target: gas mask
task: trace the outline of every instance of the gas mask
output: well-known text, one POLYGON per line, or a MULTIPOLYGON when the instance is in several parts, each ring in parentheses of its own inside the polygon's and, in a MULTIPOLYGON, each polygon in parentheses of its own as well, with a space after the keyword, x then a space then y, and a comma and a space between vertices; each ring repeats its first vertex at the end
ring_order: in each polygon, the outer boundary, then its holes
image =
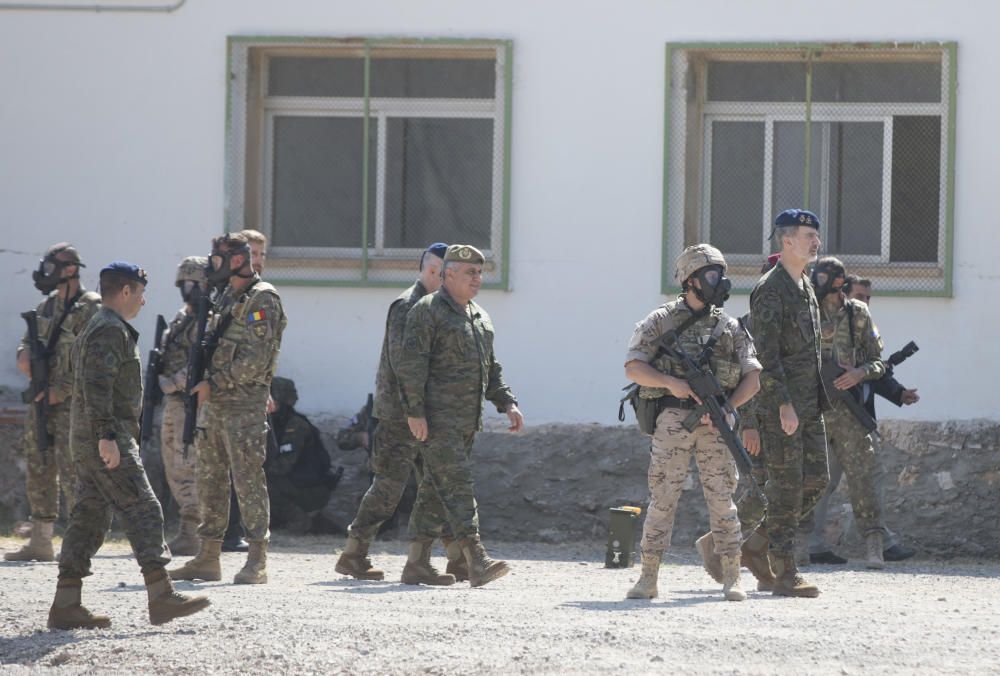
POLYGON ((251 265, 251 251, 249 245, 230 249, 213 249, 209 260, 209 264, 206 268, 206 275, 210 287, 221 289, 227 285, 229 278, 235 275, 245 278, 250 278, 254 274, 251 265), (238 270, 232 270, 230 265, 232 257, 237 255, 243 255, 245 259, 244 265, 238 270), (250 268, 250 274, 245 274, 240 271, 246 268, 250 268))
POLYGON ((730 295, 732 285, 730 280, 725 276, 723 265, 710 265, 700 268, 692 276, 700 281, 700 288, 692 283, 689 287, 704 304, 721 308, 730 295))
POLYGON ((831 293, 837 293, 841 291, 843 287, 846 272, 843 266, 831 262, 816 263, 811 274, 811 282, 818 300, 822 301, 825 297, 831 293))
POLYGON ((58 260, 55 255, 50 254, 41 259, 37 270, 32 273, 33 285, 44 295, 48 295, 62 284, 67 283, 69 279, 79 279, 79 268, 82 264, 75 262, 58 260), (62 270, 69 266, 77 266, 77 273, 69 277, 62 277, 62 270))
POLYGON ((192 280, 185 280, 178 284, 182 298, 184 302, 193 306, 197 305, 204 293, 202 286, 198 281, 192 280))

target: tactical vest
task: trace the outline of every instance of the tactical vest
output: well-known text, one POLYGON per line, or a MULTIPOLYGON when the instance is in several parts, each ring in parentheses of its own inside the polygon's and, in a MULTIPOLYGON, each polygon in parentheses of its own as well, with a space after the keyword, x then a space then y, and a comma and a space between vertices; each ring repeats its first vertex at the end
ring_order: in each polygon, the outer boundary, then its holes
POLYGON ((822 358, 824 362, 833 360, 840 364, 849 364, 853 366, 864 364, 869 358, 863 341, 858 340, 858 336, 863 336, 866 329, 866 314, 862 311, 858 311, 852 304, 860 302, 846 298, 844 308, 845 317, 841 318, 839 311, 827 321, 821 308, 821 344, 822 358), (826 335, 832 331, 832 335, 826 335))
MULTIPOLYGON (((241 293, 232 304, 213 315, 206 333, 212 335, 225 315, 231 314, 232 318, 218 342, 218 346, 213 354, 209 371, 220 370, 239 357, 241 346, 258 339, 251 336, 251 329, 247 321, 247 316, 249 309, 260 294, 268 293, 278 296, 275 286, 261 280, 256 282, 253 287, 241 293)), ((279 350, 274 348, 271 355, 269 367, 264 370, 266 377, 253 384, 268 387, 276 369, 279 350)), ((282 313, 281 321, 272 340, 278 345, 287 323, 287 317, 282 313)))

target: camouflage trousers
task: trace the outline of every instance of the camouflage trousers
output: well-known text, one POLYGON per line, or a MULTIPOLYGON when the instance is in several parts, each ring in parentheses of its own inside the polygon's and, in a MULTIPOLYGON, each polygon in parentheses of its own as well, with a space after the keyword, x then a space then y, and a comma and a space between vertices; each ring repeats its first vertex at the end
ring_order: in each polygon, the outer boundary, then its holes
POLYGON ((778 403, 771 405, 762 402, 758 411, 762 447, 767 475, 765 490, 769 504, 764 523, 770 540, 770 550, 780 556, 793 554, 797 530, 816 505, 828 483, 827 447, 824 420, 817 406, 807 409, 796 405, 799 424, 793 435, 786 435, 781 428, 778 403))
MULTIPOLYGON (((464 432, 429 419, 430 434, 428 440, 419 446, 424 471, 423 482, 427 482, 437 493, 443 505, 453 536, 457 539, 479 539, 479 524, 478 509, 474 494, 474 485, 472 473, 472 449, 476 431, 464 432)), ((414 512, 423 508, 419 494, 414 512)))
POLYGON ((231 476, 248 541, 265 541, 269 539, 269 501, 263 464, 265 459, 267 427, 264 409, 215 404, 211 400, 202 405, 198 416, 197 445, 197 490, 201 523, 198 530, 199 538, 222 541, 229 521, 230 505, 230 476, 231 476))
POLYGON ((452 530, 447 521, 447 511, 434 485, 428 480, 421 455, 423 445, 413 437, 406 422, 390 420, 380 420, 375 430, 373 445, 372 468, 374 472, 372 483, 362 500, 354 520, 348 529, 349 535, 365 543, 371 543, 382 524, 390 518, 397 508, 405 490, 411 472, 416 472, 418 484, 417 497, 409 520, 409 535, 411 539, 432 539, 451 536, 452 530))
POLYGON ((187 457, 184 457, 183 428, 185 415, 184 400, 180 395, 169 394, 164 397, 163 416, 161 430, 161 455, 167 480, 172 494, 178 505, 181 521, 189 520, 200 523, 200 516, 197 487, 197 453, 194 443, 188 448, 187 457))
POLYGON ((48 449, 44 460, 37 450, 34 407, 30 406, 26 421, 23 445, 26 458, 27 470, 26 492, 31 512, 31 521, 54 522, 59 516, 59 498, 61 489, 67 515, 71 512, 76 498, 76 471, 69 445, 70 400, 48 408, 47 428, 53 443, 48 449))
MULTIPOLYGON (((749 481, 746 486, 747 491, 737 505, 741 531, 745 538, 754 530, 763 523, 765 516, 765 505, 749 481)), ((764 491, 766 484, 767 473, 764 461, 764 450, 756 456, 751 456, 752 466, 751 474, 758 487, 764 491)))
POLYGON ((717 554, 725 556, 737 554, 741 543, 739 518, 732 497, 737 485, 738 475, 734 460, 720 436, 706 425, 700 425, 691 433, 681 424, 691 411, 677 408, 666 408, 658 417, 652 441, 648 480, 650 499, 641 542, 641 552, 653 555, 661 554, 669 548, 677 505, 687 478, 692 454, 695 458, 705 499, 708 507, 710 524, 717 554))
POLYGON ((828 446, 831 459, 835 456, 847 479, 849 493, 855 521, 862 536, 874 532, 883 530, 880 503, 876 493, 874 481, 876 469, 875 447, 870 436, 853 415, 838 403, 831 411, 825 414, 828 446))
POLYGON ((121 455, 120 464, 114 469, 106 468, 97 453, 91 450, 76 457, 79 492, 65 533, 59 561, 59 578, 81 578, 91 575, 91 559, 101 546, 110 524, 113 510, 118 514, 140 568, 144 574, 163 568, 171 560, 164 539, 162 509, 151 488, 140 460, 138 446, 128 447, 127 440, 118 442, 121 455))

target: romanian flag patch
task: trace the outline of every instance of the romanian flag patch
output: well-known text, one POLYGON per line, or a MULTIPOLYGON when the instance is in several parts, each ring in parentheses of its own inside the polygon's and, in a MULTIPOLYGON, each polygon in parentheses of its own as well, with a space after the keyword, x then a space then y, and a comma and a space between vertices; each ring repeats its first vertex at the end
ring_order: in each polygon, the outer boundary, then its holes
POLYGON ((249 314, 248 319, 248 323, 252 324, 266 319, 266 314, 264 310, 259 310, 249 314))

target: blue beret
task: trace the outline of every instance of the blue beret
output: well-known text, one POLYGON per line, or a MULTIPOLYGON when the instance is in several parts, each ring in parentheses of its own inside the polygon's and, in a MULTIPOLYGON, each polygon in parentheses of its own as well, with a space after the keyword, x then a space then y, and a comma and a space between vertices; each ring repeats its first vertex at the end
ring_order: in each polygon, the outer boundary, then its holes
POLYGON ((818 230, 820 226, 820 222, 817 216, 813 212, 802 209, 788 209, 779 213, 774 222, 775 227, 790 226, 809 226, 818 230))
POLYGON ((445 243, 438 242, 430 245, 426 248, 425 252, 436 256, 439 258, 443 259, 447 251, 448 245, 445 243))
POLYGON ((123 261, 114 261, 103 268, 100 272, 100 276, 107 274, 116 274, 136 282, 146 285, 148 280, 146 271, 135 264, 123 261))

